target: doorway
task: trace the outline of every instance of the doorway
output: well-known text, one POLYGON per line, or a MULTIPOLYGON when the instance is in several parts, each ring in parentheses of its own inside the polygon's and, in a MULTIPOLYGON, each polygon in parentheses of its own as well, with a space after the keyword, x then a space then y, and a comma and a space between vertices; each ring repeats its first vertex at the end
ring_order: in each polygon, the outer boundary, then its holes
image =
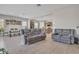
POLYGON ((52 34, 52 22, 51 21, 47 21, 45 22, 45 26, 46 36, 46 40, 49 40, 49 38, 51 42, 52 34))
POLYGON ((52 22, 45 22, 46 33, 48 34, 52 33, 52 22))

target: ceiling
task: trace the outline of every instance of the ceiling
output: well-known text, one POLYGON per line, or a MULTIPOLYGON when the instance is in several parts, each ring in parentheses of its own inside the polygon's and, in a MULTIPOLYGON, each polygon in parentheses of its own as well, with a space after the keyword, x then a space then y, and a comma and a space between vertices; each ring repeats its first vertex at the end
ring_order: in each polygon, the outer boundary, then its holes
POLYGON ((0 14, 12 15, 17 16, 29 18, 36 17, 40 17, 46 15, 47 15, 52 12, 57 11, 55 10, 59 11, 59 9, 64 8, 69 6, 71 5, 65 4, 41 4, 41 6, 37 6, 36 4, 0 4, 0 14))

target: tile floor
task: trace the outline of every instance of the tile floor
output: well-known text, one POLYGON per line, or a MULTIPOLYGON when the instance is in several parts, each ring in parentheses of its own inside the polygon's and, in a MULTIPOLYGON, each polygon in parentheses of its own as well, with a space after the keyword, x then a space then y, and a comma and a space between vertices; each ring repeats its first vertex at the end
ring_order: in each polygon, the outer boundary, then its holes
POLYGON ((67 53, 68 54, 75 53, 79 53, 79 45, 75 45, 74 43, 74 45, 70 45, 57 42, 54 42, 52 38, 51 40, 51 34, 47 34, 46 40, 41 41, 37 43, 29 45, 23 45, 19 44, 22 43, 20 41, 20 37, 15 37, 11 38, 9 37, 5 37, 4 40, 6 48, 10 54, 62 54, 63 52, 63 54, 67 53))

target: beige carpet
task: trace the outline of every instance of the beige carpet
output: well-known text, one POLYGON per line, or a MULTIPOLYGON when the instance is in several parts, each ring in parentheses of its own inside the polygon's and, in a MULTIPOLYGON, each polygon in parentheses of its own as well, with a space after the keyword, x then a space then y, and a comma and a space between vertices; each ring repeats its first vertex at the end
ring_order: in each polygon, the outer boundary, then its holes
POLYGON ((66 44, 53 41, 53 39, 51 39, 51 34, 47 34, 46 40, 41 41, 34 44, 28 45, 20 45, 20 37, 12 37, 14 38, 4 37, 7 39, 4 39, 6 46, 7 49, 10 54, 51 54, 58 53, 56 54, 63 53, 79 53, 79 45, 70 45, 66 44))

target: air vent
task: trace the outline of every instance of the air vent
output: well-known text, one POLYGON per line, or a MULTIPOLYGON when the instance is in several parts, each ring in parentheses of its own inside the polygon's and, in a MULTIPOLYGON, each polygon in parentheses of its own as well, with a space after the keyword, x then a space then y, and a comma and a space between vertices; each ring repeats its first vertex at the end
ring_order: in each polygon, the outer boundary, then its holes
POLYGON ((42 5, 41 4, 37 4, 38 7, 42 5))

